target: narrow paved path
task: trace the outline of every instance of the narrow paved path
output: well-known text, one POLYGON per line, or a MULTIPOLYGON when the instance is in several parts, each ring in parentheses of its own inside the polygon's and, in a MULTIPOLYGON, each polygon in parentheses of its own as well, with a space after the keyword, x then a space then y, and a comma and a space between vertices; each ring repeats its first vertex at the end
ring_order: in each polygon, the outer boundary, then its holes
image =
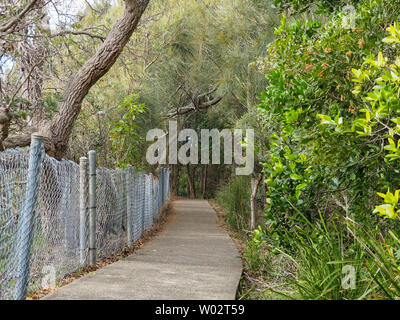
POLYGON ((43 299, 136 299, 140 300, 155 299, 235 299, 236 292, 242 269, 241 261, 237 249, 228 234, 217 226, 215 212, 205 200, 176 200, 173 204, 177 214, 163 232, 147 243, 133 255, 96 271, 93 275, 87 275, 57 290, 43 299))

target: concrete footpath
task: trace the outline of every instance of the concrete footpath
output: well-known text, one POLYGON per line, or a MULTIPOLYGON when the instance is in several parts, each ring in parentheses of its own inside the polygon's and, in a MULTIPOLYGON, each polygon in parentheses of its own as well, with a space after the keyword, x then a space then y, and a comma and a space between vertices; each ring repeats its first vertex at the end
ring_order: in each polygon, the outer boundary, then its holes
POLYGON ((81 299, 85 300, 100 299, 123 299, 146 300, 156 299, 177 300, 196 299, 200 300, 213 299, 235 299, 237 289, 242 270, 242 266, 239 254, 233 242, 227 233, 217 226, 215 212, 205 200, 177 200, 172 203, 177 215, 169 222, 164 231, 151 240, 135 253, 125 259, 109 265, 58 289, 53 293, 43 298, 52 300, 63 299, 81 299))

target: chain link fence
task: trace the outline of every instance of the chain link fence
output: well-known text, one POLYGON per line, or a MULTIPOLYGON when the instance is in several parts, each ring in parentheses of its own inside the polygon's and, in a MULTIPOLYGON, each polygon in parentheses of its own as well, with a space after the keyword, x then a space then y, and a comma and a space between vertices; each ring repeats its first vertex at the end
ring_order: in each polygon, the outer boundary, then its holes
POLYGON ((30 150, 22 149, 11 149, 0 153, 0 300, 11 299, 24 299, 29 292, 45 287, 50 279, 58 280, 84 266, 115 253, 138 240, 144 232, 151 228, 169 194, 169 169, 162 169, 157 177, 134 168, 118 169, 94 168, 93 174, 89 174, 87 158, 82 158, 80 165, 66 160, 58 161, 45 154, 43 144, 39 137, 35 143, 33 138, 30 150), (94 179, 95 190, 91 190, 91 179, 94 179), (91 249, 93 255, 88 254, 91 249))

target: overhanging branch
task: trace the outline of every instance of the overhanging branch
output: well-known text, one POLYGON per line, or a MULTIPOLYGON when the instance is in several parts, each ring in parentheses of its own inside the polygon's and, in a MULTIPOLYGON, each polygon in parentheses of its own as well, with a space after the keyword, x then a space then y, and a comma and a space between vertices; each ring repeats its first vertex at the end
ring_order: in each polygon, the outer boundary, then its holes
POLYGON ((199 111, 207 109, 218 104, 223 98, 223 96, 219 96, 214 98, 211 95, 216 92, 217 88, 216 87, 205 93, 198 95, 194 97, 190 97, 190 103, 180 108, 174 109, 176 110, 171 110, 167 113, 166 118, 172 118, 181 115, 187 114, 194 111, 199 111))

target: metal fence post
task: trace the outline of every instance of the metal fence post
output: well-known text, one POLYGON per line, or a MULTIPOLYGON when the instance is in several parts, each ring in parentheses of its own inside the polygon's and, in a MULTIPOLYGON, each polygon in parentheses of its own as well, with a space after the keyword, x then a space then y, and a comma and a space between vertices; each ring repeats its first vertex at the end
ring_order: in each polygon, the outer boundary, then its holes
POLYGON ((142 234, 145 229, 145 218, 146 200, 145 188, 146 184, 145 177, 146 176, 144 172, 142 172, 141 175, 141 215, 141 228, 142 232, 141 232, 142 234))
POLYGON ((166 195, 166 200, 170 195, 170 169, 167 169, 166 176, 167 186, 166 190, 167 188, 166 195))
POLYGON ((133 216, 132 220, 133 226, 133 232, 134 234, 133 241, 136 241, 138 238, 138 222, 139 214, 138 216, 139 208, 138 185, 137 170, 138 169, 134 168, 133 173, 133 186, 134 184, 132 200, 133 201, 132 208, 133 212, 132 216, 133 216))
POLYGON ((159 216, 158 215, 160 204, 159 184, 159 179, 160 178, 156 177, 154 186, 155 194, 155 217, 159 216))
POLYGON ((146 174, 145 173, 144 180, 144 203, 145 201, 144 210, 144 231, 147 231, 148 227, 148 219, 150 206, 149 205, 149 176, 146 174))
POLYGON ((164 196, 165 190, 164 185, 165 187, 165 182, 164 169, 162 172, 162 181, 160 185, 161 191, 161 207, 163 206, 164 202, 164 196))
POLYGON ((154 206, 153 186, 153 176, 150 172, 149 177, 149 197, 150 195, 149 204, 149 224, 147 227, 149 230, 153 224, 154 214, 153 208, 154 206))
POLYGON ((126 198, 127 204, 126 202, 127 214, 127 218, 126 216, 127 222, 127 236, 128 246, 131 246, 133 242, 132 237, 132 195, 131 174, 131 168, 127 168, 125 176, 126 190, 126 198))
POLYGON ((142 219, 143 216, 142 215, 143 206, 142 199, 142 179, 141 172, 139 169, 137 172, 137 202, 138 200, 137 209, 137 219, 138 221, 137 226, 139 233, 138 231, 138 235, 139 239, 142 234, 142 228, 143 224, 142 219))
POLYGON ((89 164, 89 262, 91 265, 96 264, 97 249, 96 244, 96 152, 92 150, 88 152, 89 164))
POLYGON ((87 257, 86 253, 87 243, 87 235, 86 231, 87 227, 87 221, 88 195, 88 157, 81 157, 80 160, 80 264, 83 266, 87 264, 87 257))
POLYGON ((160 182, 161 190, 161 208, 164 203, 165 199, 165 169, 163 168, 162 167, 160 176, 161 178, 160 182))
POLYGON ((163 206, 165 201, 165 190, 166 192, 165 187, 165 170, 163 167, 161 170, 161 178, 162 176, 161 181, 162 181, 161 184, 161 206, 163 206))
POLYGON ((29 262, 32 240, 32 235, 35 205, 37 200, 37 184, 40 166, 44 154, 43 143, 43 137, 34 134, 31 136, 31 140, 28 175, 27 180, 26 195, 24 207, 18 220, 17 239, 17 279, 15 290, 15 300, 22 300, 26 298, 29 278, 29 262))

